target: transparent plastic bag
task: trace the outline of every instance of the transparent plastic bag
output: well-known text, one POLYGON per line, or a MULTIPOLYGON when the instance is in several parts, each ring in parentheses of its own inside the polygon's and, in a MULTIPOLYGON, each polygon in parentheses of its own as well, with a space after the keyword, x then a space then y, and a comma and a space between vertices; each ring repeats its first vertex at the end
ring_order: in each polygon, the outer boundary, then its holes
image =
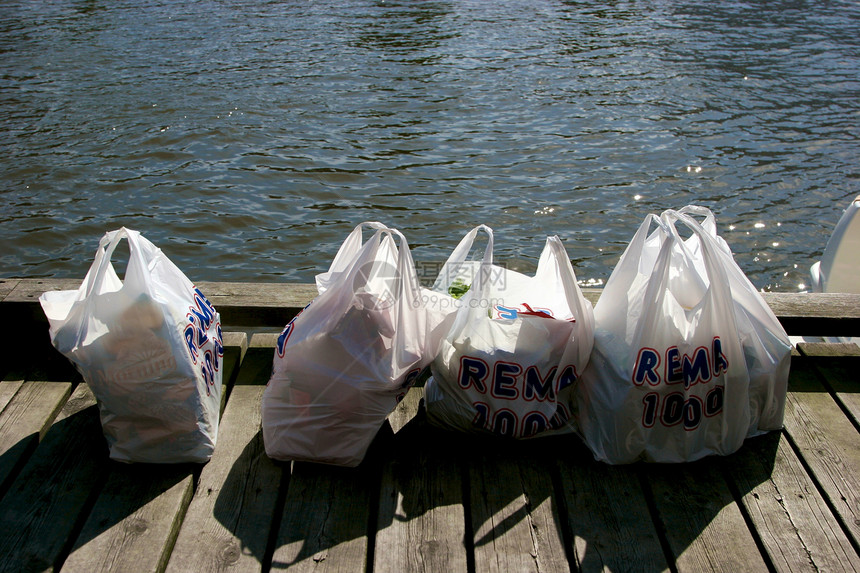
POLYGON ((406 239, 400 232, 378 223, 366 223, 359 226, 348 236, 328 271, 317 276, 319 296, 284 328, 277 345, 272 376, 263 396, 262 411, 264 443, 268 456, 280 460, 301 460, 355 467, 362 461, 370 444, 385 420, 432 359, 439 341, 442 317, 428 310, 406 239), (367 227, 374 231, 370 239, 362 243, 362 230, 367 227))
POLYGON ((469 232, 451 254, 433 288, 439 293, 458 298, 454 320, 432 365, 432 378, 426 383, 425 400, 429 420, 437 425, 469 432, 488 433, 515 438, 526 438, 550 432, 572 431, 571 418, 573 385, 588 362, 593 342, 593 310, 579 288, 568 256, 558 237, 548 237, 533 277, 493 264, 493 232, 482 224, 469 232), (482 261, 469 261, 467 256, 479 231, 487 233, 488 241, 482 261))
POLYGON ((158 463, 205 462, 211 457, 217 438, 221 395, 223 350, 219 314, 203 294, 161 251, 136 231, 123 228, 106 234, 100 243, 93 263, 79 290, 45 292, 39 300, 49 321, 51 339, 54 346, 72 361, 97 398, 103 431, 109 446, 111 458, 119 461, 158 463), (120 280, 111 262, 112 253, 123 239, 128 241, 129 259, 124 280, 120 280))
POLYGON ((714 215, 704 207, 688 206, 679 211, 667 210, 659 217, 650 214, 643 222, 610 277, 595 308, 596 331, 592 359, 576 388, 577 423, 584 440, 598 460, 616 464, 643 460, 657 462, 687 462, 712 454, 726 455, 738 450, 746 437, 782 427, 791 345, 778 320, 735 262, 727 243, 717 235, 714 215), (678 226, 690 233, 683 239, 678 226))

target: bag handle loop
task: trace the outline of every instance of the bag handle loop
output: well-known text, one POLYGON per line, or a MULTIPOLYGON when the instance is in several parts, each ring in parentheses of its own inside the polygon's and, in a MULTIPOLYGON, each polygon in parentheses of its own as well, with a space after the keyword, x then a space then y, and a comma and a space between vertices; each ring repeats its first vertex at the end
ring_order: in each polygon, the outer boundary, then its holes
MULTIPOLYGON (((386 241, 391 241, 397 257, 397 276, 391 277, 400 296, 411 295, 413 303, 421 303, 413 297, 419 297, 418 278, 407 239, 398 229, 388 227, 380 223, 361 223, 351 234, 360 236, 363 227, 368 226, 375 229, 374 233, 349 260, 342 261, 344 271, 348 271, 350 277, 349 281, 353 288, 359 287, 360 283, 355 280, 359 278, 358 274, 367 264, 374 265, 378 263, 377 254, 381 248, 386 248, 386 241)), ((364 287, 371 278, 370 273, 362 273, 360 277, 364 279, 364 287)))
POLYGON ((316 275, 315 280, 318 292, 321 293, 331 287, 336 276, 344 272, 349 271, 350 266, 359 254, 364 244, 363 239, 363 231, 366 227, 377 231, 388 229, 387 225, 374 221, 369 221, 358 224, 350 233, 340 246, 329 267, 328 271, 316 275))
POLYGON ((367 221, 357 225, 344 241, 338 250, 330 265, 329 272, 336 272, 341 271, 348 266, 349 261, 353 258, 363 245, 363 232, 364 228, 368 228, 376 230, 382 230, 390 228, 380 222, 372 221, 367 221))
POLYGON ((460 241, 442 267, 431 289, 438 292, 447 292, 447 288, 457 276, 457 271, 463 267, 467 257, 471 251, 479 230, 487 233, 487 242, 478 272, 474 278, 469 291, 483 292, 483 287, 488 283, 493 262, 494 240, 493 230, 489 226, 482 224, 470 230, 460 241))
POLYGON ((547 237, 546 246, 540 258, 535 276, 541 276, 546 270, 547 265, 554 264, 558 265, 559 274, 566 297, 567 303, 573 312, 575 321, 582 321, 587 312, 583 304, 585 300, 577 283, 575 272, 567 252, 560 238, 556 235, 547 237), (550 257, 556 261, 551 264, 550 257))
POLYGON ((687 205, 676 211, 679 214, 687 215, 691 217, 696 216, 703 217, 704 219, 700 224, 705 231, 712 236, 717 237, 717 232, 716 221, 714 213, 706 207, 695 205, 687 205))
MULTIPOLYGON (((666 210, 660 216, 663 242, 644 295, 643 304, 644 310, 640 325, 653 324, 655 315, 661 307, 668 281, 672 258, 679 254, 691 262, 696 259, 689 247, 676 228, 678 222, 682 223, 697 239, 701 249, 701 259, 703 260, 705 277, 696 274, 696 278, 703 282, 704 294, 698 304, 708 297, 712 300, 720 300, 725 302, 724 308, 729 308, 732 299, 731 290, 725 270, 720 263, 719 248, 714 239, 704 227, 689 215, 675 210, 666 210)), ((637 332, 636 339, 640 338, 643 333, 637 332)), ((732 316, 726 320, 735 321, 732 316)))
MULTIPOLYGON (((705 225, 701 224, 688 214, 682 211, 670 210, 665 211, 662 216, 669 225, 670 231, 680 247, 688 257, 692 257, 688 245, 681 237, 674 223, 678 221, 682 222, 697 238, 701 247, 707 276, 709 283, 709 288, 713 288, 715 281, 719 289, 727 288, 729 284, 727 275, 723 266, 718 263, 719 259, 718 249, 722 249, 716 241, 716 227, 714 215, 708 209, 700 208, 707 212, 706 224, 711 223, 713 232, 705 225)), ((695 206, 688 211, 694 212, 695 206)), ((729 301, 731 296, 729 291, 729 301)))
POLYGON ((138 246, 139 232, 122 227, 118 230, 107 232, 101 239, 96 253, 94 262, 85 278, 83 288, 85 298, 90 297, 97 286, 102 284, 109 268, 113 269, 111 258, 116 248, 123 239, 127 239, 130 253, 129 267, 132 263, 132 259, 137 259, 141 265, 145 265, 138 246))

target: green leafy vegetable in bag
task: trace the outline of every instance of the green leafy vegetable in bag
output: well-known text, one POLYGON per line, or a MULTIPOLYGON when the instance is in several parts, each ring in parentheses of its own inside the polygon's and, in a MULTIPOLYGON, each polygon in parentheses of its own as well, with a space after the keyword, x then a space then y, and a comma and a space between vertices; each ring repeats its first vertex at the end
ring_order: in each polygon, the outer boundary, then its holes
POLYGON ((469 289, 471 285, 467 284, 463 280, 458 278, 448 287, 448 294, 456 299, 460 299, 469 289))

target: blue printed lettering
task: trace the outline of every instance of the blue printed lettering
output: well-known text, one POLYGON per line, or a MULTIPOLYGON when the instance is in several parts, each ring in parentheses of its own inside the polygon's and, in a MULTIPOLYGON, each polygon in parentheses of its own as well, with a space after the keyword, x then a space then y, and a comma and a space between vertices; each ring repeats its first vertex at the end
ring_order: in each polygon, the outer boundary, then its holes
POLYGON ((536 411, 527 413, 520 421, 516 413, 506 408, 493 412, 487 403, 477 401, 472 403, 475 413, 472 423, 475 427, 487 430, 496 434, 508 437, 515 437, 517 433, 517 423, 521 423, 519 430, 519 435, 525 437, 532 436, 550 429, 557 429, 563 427, 571 418, 570 411, 561 403, 550 420, 541 412, 536 411))
POLYGON ((483 360, 466 356, 462 356, 460 360, 460 369, 458 377, 458 381, 461 388, 467 389, 473 386, 481 393, 486 394, 486 389, 485 380, 489 373, 489 367, 483 360))
POLYGON ((719 337, 714 337, 712 345, 712 352, 714 363, 713 371, 714 377, 718 377, 723 373, 727 372, 729 366, 727 358, 722 352, 721 341, 719 337))
POLYGON ((514 437, 517 427, 517 420, 516 416, 512 411, 505 409, 501 409, 495 413, 493 421, 493 432, 499 435, 507 437, 514 437))
POLYGON ((682 362, 680 352, 677 346, 673 346, 666 350, 666 367, 665 380, 667 384, 674 384, 682 382, 683 380, 682 362))
POLYGON ((685 399, 683 393, 678 392, 669 394, 664 397, 661 415, 661 423, 668 427, 674 426, 681 422, 683 416, 685 399))
POLYGON ((189 306, 187 316, 188 321, 183 330, 183 336, 193 364, 198 365, 199 351, 208 346, 211 340, 211 348, 207 348, 204 353, 204 359, 200 365, 201 371, 207 384, 207 392, 209 392, 209 386, 215 384, 215 375, 220 369, 221 359, 224 355, 223 336, 220 322, 215 322, 215 327, 214 339, 210 339, 208 332, 213 325, 213 320, 218 316, 214 307, 198 288, 194 287, 193 301, 195 306, 189 306))
POLYGON ((690 431, 695 430, 699 425, 701 421, 703 413, 703 403, 699 397, 695 396, 690 396, 685 402, 683 420, 685 430, 690 431))
POLYGON ((201 326, 204 330, 208 330, 210 326, 215 313, 213 308, 206 303, 205 298, 195 294, 194 299, 195 303, 195 307, 190 307, 190 313, 199 320, 201 326))
POLYGON ((486 429, 490 429, 489 420, 490 410, 488 404, 481 402, 472 403, 476 413, 472 422, 475 427, 486 429))
POLYGON ((641 348, 634 367, 633 378, 633 383, 639 387, 647 380, 650 385, 658 385, 660 382, 660 378, 656 370, 659 366, 660 362, 660 357, 656 350, 649 348, 641 348))
POLYGON ((536 366, 531 366, 526 369, 525 378, 524 399, 529 400, 533 400, 537 399, 538 401, 555 400, 555 396, 553 384, 557 368, 553 366, 545 378, 541 378, 539 370, 536 366))
POLYGON ((416 368, 407 373, 401 386, 401 389, 407 389, 413 386, 419 375, 423 369, 416 368))
POLYGON ((522 423, 523 425, 521 435, 526 437, 535 435, 546 430, 548 426, 548 422, 545 416, 539 412, 531 412, 525 416, 522 423))
POLYGON ((498 361, 495 365, 493 378, 492 395, 498 398, 515 400, 519 396, 519 392, 516 386, 518 381, 517 377, 522 373, 522 367, 518 364, 498 361))
POLYGON ((643 403, 645 407, 643 411, 642 426, 648 428, 653 427, 656 421, 660 395, 655 392, 650 392, 643 397, 643 403))
POLYGON ((198 348, 202 348, 208 343, 209 339, 208 335, 206 330, 201 327, 195 329, 196 339, 195 344, 198 348))
POLYGON ((220 322, 216 324, 216 338, 214 342, 215 344, 215 351, 214 368, 216 372, 220 370, 220 359, 224 354, 223 339, 222 330, 220 322))
POLYGON ((402 390, 395 396, 396 403, 400 403, 406 395, 408 389, 412 387, 418 379, 422 369, 416 368, 407 373, 399 389, 402 390))
POLYGON ((191 323, 184 328, 183 335, 193 363, 196 364, 198 355, 197 350, 194 342, 195 340, 194 327, 191 323))
POLYGON ((697 429, 700 425, 703 417, 712 417, 723 411, 724 386, 715 386, 707 394, 704 400, 697 396, 690 396, 686 397, 680 392, 673 392, 661 398, 660 394, 656 392, 650 392, 643 397, 643 410, 642 425, 646 428, 651 428, 659 417, 662 424, 668 427, 672 427, 682 422, 685 430, 690 431, 697 429))
POLYGON ((706 397, 704 412, 706 417, 711 417, 720 413, 723 409, 724 397, 724 386, 714 386, 708 393, 706 397))
POLYGON ((510 307, 506 307, 501 305, 496 305, 495 308, 497 312, 497 318, 504 319, 516 319, 518 316, 518 309, 510 307))
POLYGON ((279 357, 284 358, 287 343, 294 329, 294 323, 299 317, 310 305, 310 302, 292 318, 287 324, 278 337, 276 344, 276 350, 279 357))
POLYGON ((207 349, 204 354, 204 358, 202 366, 202 371, 205 383, 206 383, 206 389, 207 395, 211 395, 210 387, 214 387, 215 383, 215 372, 213 364, 213 356, 211 350, 207 349))
POLYGON ((574 384, 578 378, 578 374, 574 365, 568 365, 563 368, 561 375, 559 376, 556 391, 557 395, 561 393, 566 388, 574 384))
POLYGON ((682 367, 684 387, 687 389, 698 383, 707 383, 710 379, 710 373, 708 352, 705 347, 700 347, 695 350, 692 358, 686 355, 683 358, 683 363, 682 367))

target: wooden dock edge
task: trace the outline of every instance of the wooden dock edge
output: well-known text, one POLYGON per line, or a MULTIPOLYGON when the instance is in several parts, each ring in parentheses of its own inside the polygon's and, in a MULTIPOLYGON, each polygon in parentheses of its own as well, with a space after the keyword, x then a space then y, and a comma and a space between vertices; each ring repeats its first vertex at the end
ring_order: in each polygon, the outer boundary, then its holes
MULTIPOLYGON (((224 327, 281 328, 317 295, 314 284, 298 283, 263 283, 201 282, 197 285, 219 310, 224 327)), ((860 336, 860 294, 818 293, 788 293, 766 292, 762 296, 789 334, 801 336, 860 336)), ((47 323, 38 301, 39 296, 45 291, 77 289, 81 282, 76 279, 30 279, 0 278, 0 318, 25 319, 43 326, 47 323)), ((587 288, 582 291, 594 305, 601 295, 601 289, 587 288)))

